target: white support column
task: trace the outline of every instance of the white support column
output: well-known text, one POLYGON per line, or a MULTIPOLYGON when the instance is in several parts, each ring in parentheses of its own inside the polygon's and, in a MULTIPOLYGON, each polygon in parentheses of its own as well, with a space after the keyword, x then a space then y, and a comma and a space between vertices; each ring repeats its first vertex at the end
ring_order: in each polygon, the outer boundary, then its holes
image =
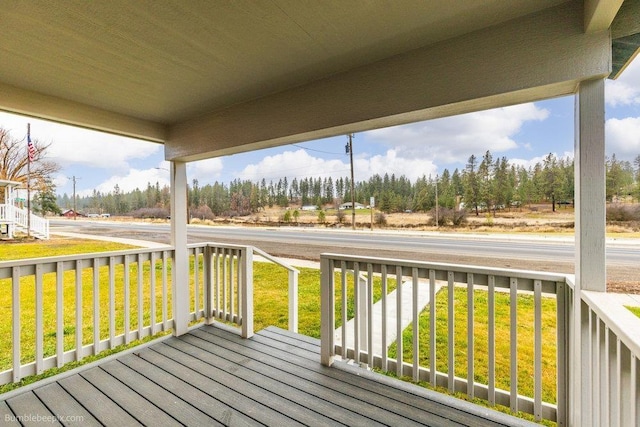
POLYGON ((576 285, 578 289, 606 292, 605 241, 605 151, 604 128, 604 79, 581 82, 576 98, 576 126, 574 151, 575 161, 575 203, 576 285))
POLYGON ((591 392, 592 386, 592 368, 586 355, 590 332, 588 314, 582 305, 581 290, 606 292, 605 225, 605 153, 604 126, 604 79, 581 82, 576 95, 575 114, 575 141, 574 150, 575 172, 575 288, 573 294, 572 332, 573 358, 569 372, 572 394, 569 399, 570 423, 577 426, 592 422, 591 392))
POLYGON ((170 168, 171 202, 171 243, 175 250, 175 254, 172 267, 173 314, 175 326, 174 335, 178 336, 187 332, 189 320, 189 260, 187 248, 187 226, 186 222, 187 212, 186 202, 187 198, 187 188, 186 163, 173 161, 170 168))

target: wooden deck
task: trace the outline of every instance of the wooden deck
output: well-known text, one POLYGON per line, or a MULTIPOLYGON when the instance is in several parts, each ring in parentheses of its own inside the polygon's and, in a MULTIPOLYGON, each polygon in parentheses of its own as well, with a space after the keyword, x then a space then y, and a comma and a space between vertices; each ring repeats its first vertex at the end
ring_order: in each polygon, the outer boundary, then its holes
POLYGON ((267 328, 246 341, 220 327, 204 326, 178 338, 174 337, 51 380, 22 391, 0 396, 0 418, 6 425, 56 425, 57 419, 64 425, 151 425, 155 426, 176 425, 204 426, 215 425, 336 425, 365 426, 384 425, 399 426, 422 425, 441 426, 462 425, 477 426, 532 425, 527 422, 408 384, 352 367, 326 368, 319 364, 319 341, 276 328, 267 328))

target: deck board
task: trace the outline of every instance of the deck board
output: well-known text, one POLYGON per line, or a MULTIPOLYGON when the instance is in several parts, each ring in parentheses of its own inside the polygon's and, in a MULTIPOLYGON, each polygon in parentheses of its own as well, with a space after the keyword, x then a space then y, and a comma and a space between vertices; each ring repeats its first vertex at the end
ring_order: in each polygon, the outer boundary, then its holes
POLYGON ((43 403, 64 425, 100 426, 103 425, 73 397, 68 393, 57 383, 50 384, 39 388, 33 391, 43 403))
POLYGON ((27 415, 83 417, 86 425, 225 425, 312 426, 337 425, 372 426, 378 425, 487 426, 535 425, 519 419, 485 409, 405 383, 358 369, 325 367, 319 363, 319 340, 275 328, 267 328, 248 340, 226 330, 213 326, 203 326, 183 335, 158 342, 148 347, 130 352, 41 386, 36 386, 3 399, 0 395, 0 416, 27 415))
POLYGON ((68 393, 81 405, 89 411, 96 419, 100 420, 106 425, 141 426, 142 424, 97 388, 80 375, 72 375, 57 382, 68 393))

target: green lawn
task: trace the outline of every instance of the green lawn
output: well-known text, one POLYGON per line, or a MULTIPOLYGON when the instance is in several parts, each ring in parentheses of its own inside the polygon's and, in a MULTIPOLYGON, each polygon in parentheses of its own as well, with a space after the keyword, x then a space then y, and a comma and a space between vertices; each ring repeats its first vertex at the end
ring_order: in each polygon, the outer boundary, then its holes
POLYGON ((629 310, 638 317, 640 317, 640 307, 625 306, 629 310))
MULTIPOLYGON (((270 325, 288 329, 288 274, 284 268, 270 263, 256 262, 254 266, 254 329, 258 331, 270 325)), ((132 247, 106 242, 62 240, 49 242, 0 244, 0 259, 34 257, 127 249, 132 247)), ((520 296, 518 300, 518 337, 519 393, 532 396, 533 392, 533 297, 520 296)), ((320 273, 318 269, 300 268, 298 296, 299 300, 299 332, 316 338, 320 337, 320 273)), ((555 403, 555 345, 555 299, 543 298, 543 400, 555 403)), ((509 295, 497 293, 496 298, 496 355, 497 387, 509 390, 509 295)), ((21 280, 21 351, 23 362, 33 361, 35 336, 34 308, 35 304, 35 286, 33 276, 21 280)), ((474 359, 476 381, 487 382, 487 292, 475 290, 475 314, 474 325, 475 355, 474 359)), ((6 322, 0 322, 0 370, 10 369, 11 365, 11 298, 10 281, 0 279, 0 315, 6 322)), ((456 376, 466 376, 466 289, 455 289, 456 317, 456 376)), ((64 350, 75 348, 75 272, 68 272, 64 278, 64 350)), ((87 344, 93 341, 93 269, 89 267, 82 272, 83 285, 82 290, 83 342, 87 344)), ((440 292, 436 299, 437 321, 437 362, 439 370, 446 371, 447 349, 447 292, 440 292)), ((108 268, 100 268, 100 335, 102 339, 109 337, 108 312, 109 308, 108 281, 108 268)), ((142 299, 144 309, 144 324, 148 324, 150 317, 150 276, 155 273, 157 286, 161 283, 162 265, 146 262, 142 264, 144 289, 142 299)), ((116 314, 116 335, 124 332, 124 279, 123 266, 116 267, 115 288, 116 314)), ((54 354, 56 341, 55 308, 44 312, 45 357, 54 354)), ((428 328, 430 311, 425 310, 420 317, 421 366, 429 366, 428 328)), ((55 274, 47 274, 43 277, 44 307, 55 307, 55 274)), ((132 264, 130 301, 132 313, 137 312, 137 265, 132 264)), ((353 274, 346 275, 348 297, 347 320, 353 316, 353 274)), ((340 302, 341 276, 336 271, 336 328, 342 323, 340 302)), ((408 327, 403 337, 404 359, 411 362, 412 327, 408 327)), ((383 290, 380 278, 374 278, 373 301, 379 300, 383 290)), ((161 319, 161 296, 156 296, 156 322, 161 319)), ((387 293, 395 289, 395 281, 389 275, 387 293)), ((169 319, 171 315, 171 289, 169 284, 168 297, 169 319)), ((131 329, 137 328, 137 314, 131 317, 131 329)), ((1 393, 16 385, 0 387, 1 393)), ((60 371, 53 370, 43 375, 48 376, 60 371)), ((390 350, 392 357, 395 352, 395 343, 390 350)), ((169 262, 167 273, 170 279, 171 267, 169 262)), ((35 380, 31 378, 23 380, 22 384, 35 380)), ((79 365, 75 362, 62 370, 79 365)), ((203 272, 200 258, 199 272, 203 272)), ((193 310, 193 284, 191 305, 193 310)), ((92 357, 84 360, 89 361, 96 359, 92 357)))
MULTIPOLYGON (((534 385, 534 342, 533 338, 534 314, 533 295, 518 295, 517 312, 518 392, 523 395, 533 397, 534 385)), ((556 403, 556 298, 542 298, 542 367, 543 401, 556 403)), ((496 387, 505 390, 510 390, 510 294, 497 292, 495 298, 495 357, 496 387)), ((488 291, 474 290, 474 377, 476 382, 488 384, 488 291)), ((467 378, 467 289, 457 287, 454 291, 455 314, 454 323, 455 351, 455 376, 467 378)), ((446 287, 436 295, 436 367, 439 372, 448 372, 448 297, 446 287)), ((421 313, 419 323, 420 362, 422 366, 429 366, 430 362, 429 329, 430 315, 428 308, 421 313)), ((403 333, 403 359, 407 362, 412 363, 413 327, 409 326, 403 333)), ((396 356, 396 343, 390 349, 390 355, 396 356)))

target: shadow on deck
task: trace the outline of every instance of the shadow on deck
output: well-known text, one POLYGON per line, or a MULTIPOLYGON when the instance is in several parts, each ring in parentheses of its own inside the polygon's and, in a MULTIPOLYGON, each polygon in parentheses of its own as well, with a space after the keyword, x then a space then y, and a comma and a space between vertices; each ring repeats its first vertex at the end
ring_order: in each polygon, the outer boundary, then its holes
POLYGON ((67 425, 278 425, 430 425, 434 426, 467 425, 479 426, 532 425, 525 421, 386 377, 340 363, 338 368, 328 368, 319 364, 320 341, 276 328, 267 328, 247 341, 219 327, 204 326, 178 338, 171 337, 144 348, 110 358, 0 397, 0 417, 6 425, 62 424, 67 425))

